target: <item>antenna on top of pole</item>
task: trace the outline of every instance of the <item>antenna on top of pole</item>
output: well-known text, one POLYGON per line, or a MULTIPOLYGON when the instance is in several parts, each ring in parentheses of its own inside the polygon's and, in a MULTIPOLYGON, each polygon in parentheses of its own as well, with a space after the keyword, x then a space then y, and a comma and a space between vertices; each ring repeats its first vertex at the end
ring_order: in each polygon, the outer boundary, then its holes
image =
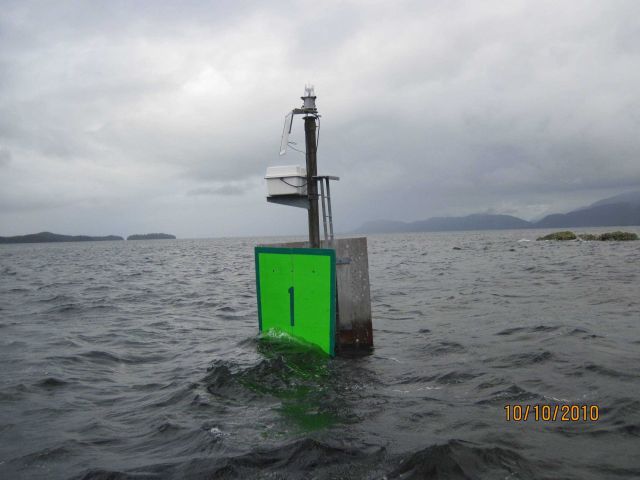
POLYGON ((315 96, 314 85, 305 85, 305 95, 301 97, 303 103, 302 110, 308 113, 316 113, 317 111, 315 101, 317 97, 315 96))

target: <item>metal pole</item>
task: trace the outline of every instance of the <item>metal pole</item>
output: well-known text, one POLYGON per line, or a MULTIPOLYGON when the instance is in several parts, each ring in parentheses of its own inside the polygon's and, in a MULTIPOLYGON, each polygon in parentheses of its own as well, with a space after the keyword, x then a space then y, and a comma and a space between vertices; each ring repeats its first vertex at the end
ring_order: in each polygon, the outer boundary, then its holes
POLYGON ((318 194, 317 181, 313 177, 317 176, 317 165, 316 124, 316 120, 314 116, 309 115, 304 118, 305 126, 306 153, 307 186, 309 203, 308 216, 309 242, 311 248, 320 248, 319 216, 318 207, 318 194))

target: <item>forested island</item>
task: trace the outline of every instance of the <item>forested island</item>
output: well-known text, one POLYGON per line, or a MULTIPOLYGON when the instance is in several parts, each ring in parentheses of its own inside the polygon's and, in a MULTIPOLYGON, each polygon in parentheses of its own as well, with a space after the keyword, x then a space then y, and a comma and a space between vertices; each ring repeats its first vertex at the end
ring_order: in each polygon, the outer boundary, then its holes
POLYGON ((39 233, 6 237, 0 237, 0 244, 25 243, 37 243, 60 242, 72 242, 95 241, 120 241, 124 240, 123 237, 114 235, 102 236, 94 236, 78 235, 74 236, 57 234, 49 232, 41 232, 39 233))
POLYGON ((150 233, 146 234, 134 234, 127 237, 127 240, 155 240, 172 239, 176 239, 176 236, 170 234, 162 233, 150 233))
MULTIPOLYGON (((41 232, 39 233, 15 236, 0 237, 0 244, 35 243, 68 242, 103 241, 124 241, 123 237, 115 235, 101 236, 75 235, 71 235, 57 234, 49 232, 41 232)), ((136 234, 128 236, 126 240, 148 240, 171 239, 177 239, 174 235, 163 233, 149 233, 147 234, 136 234)))

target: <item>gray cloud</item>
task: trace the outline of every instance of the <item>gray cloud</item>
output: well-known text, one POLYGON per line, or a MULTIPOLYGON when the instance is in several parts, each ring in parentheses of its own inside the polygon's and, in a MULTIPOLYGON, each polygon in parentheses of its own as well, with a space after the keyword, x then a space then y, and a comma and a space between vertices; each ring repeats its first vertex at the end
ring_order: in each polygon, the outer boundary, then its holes
POLYGON ((186 193, 191 196, 208 195, 217 195, 232 196, 241 195, 247 191, 247 187, 236 185, 227 184, 219 187, 202 187, 191 190, 186 193))
POLYGON ((11 158, 12 158, 10 150, 3 148, 0 147, 0 167, 6 166, 7 165, 11 162, 11 158))
MULTIPOLYGON (((283 159, 277 156, 283 115, 298 104, 305 81, 316 84, 322 120, 319 156, 320 171, 342 176, 333 191, 337 226, 346 231, 365 220, 382 217, 412 220, 438 215, 493 211, 532 217, 589 203, 603 196, 640 187, 640 67, 640 4, 634 1, 522 2, 433 2, 269 2, 167 2, 5 2, 0 20, 0 143, 8 154, 0 153, 1 235, 66 227, 68 233, 124 233, 162 227, 181 236, 305 232, 304 215, 265 203, 262 177, 268 165, 305 162, 303 156, 291 151, 283 159), (199 220, 208 217, 220 230, 212 231, 199 220)), ((301 122, 295 123, 293 139, 301 139, 301 122)))

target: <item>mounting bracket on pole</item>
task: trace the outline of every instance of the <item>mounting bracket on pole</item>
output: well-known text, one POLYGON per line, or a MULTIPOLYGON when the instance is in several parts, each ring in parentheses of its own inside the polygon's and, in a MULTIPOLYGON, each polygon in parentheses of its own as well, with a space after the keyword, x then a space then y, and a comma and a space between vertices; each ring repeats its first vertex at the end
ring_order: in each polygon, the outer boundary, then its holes
POLYGON ((280 157, 286 153, 289 143, 289 136, 292 130, 293 124, 293 117, 296 115, 304 115, 308 117, 320 118, 315 102, 316 98, 313 86, 305 86, 305 96, 301 97, 303 101, 303 106, 300 108, 293 108, 285 117, 280 147, 280 157))

